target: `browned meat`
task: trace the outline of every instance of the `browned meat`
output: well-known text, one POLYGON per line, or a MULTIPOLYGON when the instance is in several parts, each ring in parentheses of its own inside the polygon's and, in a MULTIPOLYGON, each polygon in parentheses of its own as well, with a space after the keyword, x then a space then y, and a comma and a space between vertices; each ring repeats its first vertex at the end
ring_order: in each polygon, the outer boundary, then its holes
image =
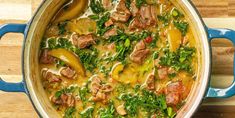
POLYGON ((155 88, 155 78, 154 73, 150 73, 152 74, 149 74, 147 80, 146 81, 147 89, 150 90, 154 90, 155 88))
POLYGON ((166 101, 168 105, 176 105, 180 102, 181 96, 184 91, 184 87, 181 81, 177 81, 179 82, 175 82, 168 85, 166 91, 166 101))
POLYGON ((111 17, 114 21, 127 22, 130 17, 131 14, 129 10, 126 6, 125 4, 125 0, 120 0, 119 4, 118 4, 115 12, 113 13, 112 13, 111 17))
POLYGON ((123 12, 114 12, 111 16, 111 17, 114 21, 127 22, 130 16, 131 15, 123 12))
POLYGON ((103 7, 106 9, 111 9, 112 7, 112 0, 102 0, 103 7))
POLYGON ((51 64, 55 62, 55 58, 49 55, 48 56, 48 51, 49 50, 46 49, 42 50, 40 58, 40 63, 47 64, 51 64))
POLYGON ((111 85, 106 84, 102 86, 101 90, 106 93, 111 92, 113 89, 111 85))
POLYGON ((176 93, 172 92, 174 93, 170 93, 166 95, 166 101, 168 105, 177 105, 179 103, 180 97, 179 99, 179 95, 180 94, 176 93))
POLYGON ((47 72, 46 75, 45 79, 50 83, 59 82, 61 82, 62 81, 59 75, 56 75, 50 72, 47 72))
POLYGON ((115 49, 115 45, 116 47, 115 43, 112 43, 110 44, 106 47, 110 50, 111 50, 115 49))
POLYGON ((76 75, 76 72, 72 69, 69 67, 65 67, 67 68, 63 68, 60 72, 62 76, 63 74, 63 76, 68 78, 71 79, 76 75))
POLYGON ((54 104, 58 105, 62 105, 68 107, 76 106, 75 105, 75 99, 73 95, 69 94, 63 94, 58 98, 57 99, 54 95, 51 99, 51 100, 54 104))
POLYGON ((140 14, 142 22, 146 24, 147 26, 154 25, 156 22, 156 15, 155 11, 156 11, 154 7, 155 6, 147 5, 145 6, 141 6, 140 10, 140 14))
POLYGON ((138 19, 140 18, 135 17, 137 18, 134 18, 131 22, 129 26, 129 29, 130 31, 138 29, 143 29, 145 27, 143 23, 138 19))
POLYGON ((103 103, 107 103, 107 99, 106 99, 109 92, 111 92, 113 88, 111 88, 113 87, 107 84, 102 84, 102 83, 101 79, 97 76, 95 77, 93 77, 91 84, 91 90, 93 97, 93 101, 98 102, 99 102, 99 101, 103 103))
POLYGON ((93 97, 93 101, 97 102, 100 101, 104 103, 106 102, 107 95, 103 92, 102 91, 98 91, 98 93, 93 97))
POLYGON ((184 91, 184 87, 182 82, 180 81, 172 83, 167 86, 167 93, 171 92, 182 93, 184 91))
POLYGON ((73 41, 73 44, 78 47, 82 49, 87 47, 93 44, 95 44, 95 40, 91 34, 87 35, 80 36, 80 37, 76 34, 75 33, 72 37, 73 41))
POLYGON ((124 109, 124 104, 121 105, 116 108, 116 109, 118 113, 118 114, 123 116, 127 114, 125 108, 124 109))
POLYGON ((105 32, 104 36, 105 38, 109 38, 111 36, 117 35, 117 31, 116 28, 112 28, 114 29, 111 29, 106 32, 105 32))
POLYGON ((146 48, 144 41, 140 41, 140 42, 136 44, 134 51, 131 53, 130 58, 133 62, 140 64, 142 64, 145 59, 150 52, 150 51, 151 50, 147 49, 146 48))
POLYGON ((158 69, 158 73, 159 79, 165 79, 167 77, 168 73, 168 68, 166 67, 161 67, 159 68, 158 69))
POLYGON ((131 1, 130 10, 132 14, 132 16, 137 16, 137 15, 139 12, 139 10, 136 6, 136 1, 134 0, 132 3, 131 1))
POLYGON ((108 27, 114 24, 112 20, 113 19, 109 19, 109 20, 105 22, 105 27, 108 27))
POLYGON ((99 77, 95 77, 92 79, 91 86, 91 91, 93 95, 96 95, 99 90, 102 86, 101 85, 101 81, 99 77))

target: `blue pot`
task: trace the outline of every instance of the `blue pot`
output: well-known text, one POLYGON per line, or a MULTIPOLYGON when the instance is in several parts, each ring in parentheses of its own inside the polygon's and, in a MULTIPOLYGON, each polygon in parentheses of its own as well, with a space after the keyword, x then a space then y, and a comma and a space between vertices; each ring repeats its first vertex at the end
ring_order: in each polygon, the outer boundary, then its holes
MULTIPOLYGON (((42 87, 40 80, 40 73, 38 70, 38 56, 40 41, 46 27, 50 20, 53 16, 58 10, 67 0, 45 0, 41 5, 30 22, 27 24, 7 24, 0 26, 0 37, 7 33, 12 32, 17 33, 21 33, 25 36, 22 53, 22 67, 23 81, 18 83, 9 83, 4 81, 0 78, 0 90, 8 92, 23 92, 27 94, 31 100, 34 106, 38 113, 42 117, 58 117, 57 112, 53 108, 48 99, 42 87)), ((186 104, 178 113, 177 117, 191 117, 192 115, 197 109, 201 102, 205 98, 225 98, 233 96, 235 93, 235 82, 233 81, 232 85, 227 88, 222 89, 220 88, 213 88, 208 85, 210 77, 211 63, 211 52, 210 43, 212 39, 217 38, 226 38, 230 40, 235 44, 235 31, 228 29, 214 29, 206 27, 200 16, 190 1, 186 0, 182 0, 174 3, 178 6, 181 7, 188 16, 195 31, 195 34, 199 40, 198 42, 201 53, 201 60, 202 64, 200 68, 198 77, 192 90, 190 94, 186 104)))

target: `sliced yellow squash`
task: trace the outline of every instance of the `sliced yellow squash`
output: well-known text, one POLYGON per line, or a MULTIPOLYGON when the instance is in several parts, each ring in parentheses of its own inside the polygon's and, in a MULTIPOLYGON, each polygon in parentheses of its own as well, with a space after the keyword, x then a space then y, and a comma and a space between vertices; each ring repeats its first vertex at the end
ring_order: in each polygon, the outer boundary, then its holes
POLYGON ((63 21, 70 20, 79 16, 85 9, 88 5, 88 0, 72 0, 71 2, 66 5, 61 9, 60 10, 56 16, 54 20, 55 24, 56 23, 63 21))
POLYGON ((74 69, 77 73, 83 76, 85 76, 85 71, 82 64, 81 63, 79 57, 76 56, 71 52, 65 49, 60 48, 58 49, 54 49, 48 52, 48 54, 59 59, 63 61, 68 65, 74 69))
POLYGON ((95 21, 88 18, 82 18, 78 20, 73 20, 70 22, 68 22, 67 27, 70 32, 76 32, 78 34, 82 35, 86 35, 91 33, 95 33, 96 31, 96 23, 95 21))
POLYGON ((182 37, 181 32, 177 29, 171 29, 169 30, 168 31, 168 36, 167 36, 170 48, 170 51, 174 51, 173 52, 177 50, 180 46, 182 37))
MULTIPOLYGON (((136 76, 129 72, 129 73, 124 71, 124 65, 120 62, 118 63, 116 63, 113 67, 110 74, 113 79, 120 82, 127 84, 132 84, 136 82, 137 80, 136 76)), ((129 70, 128 68, 127 71, 129 70)))

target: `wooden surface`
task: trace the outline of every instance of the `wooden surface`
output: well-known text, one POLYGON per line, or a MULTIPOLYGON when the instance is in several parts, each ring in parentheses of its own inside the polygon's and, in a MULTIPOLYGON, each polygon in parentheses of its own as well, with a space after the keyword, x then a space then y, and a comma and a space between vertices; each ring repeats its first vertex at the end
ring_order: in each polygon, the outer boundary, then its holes
MULTIPOLYGON (((19 34, 6 34, 2 39, 0 43, 0 56, 1 54, 0 63, 0 76, 5 80, 11 82, 17 82, 21 80, 21 50, 22 46, 23 36, 19 34)), ((235 0, 192 0, 203 17, 206 24, 210 27, 230 28, 235 29, 235 0)), ((213 68, 212 85, 216 87, 225 87, 230 84, 233 79, 233 62, 234 46, 228 41, 224 39, 212 41, 213 51, 213 68)), ((26 23, 31 17, 42 0, 0 0, 0 25, 6 23, 26 23)), ((25 94, 17 93, 8 93, 0 91, 0 117, 3 118, 33 118, 38 117, 30 102, 28 98, 25 94)), ((198 112, 193 116, 196 118, 205 118, 216 117, 235 118, 235 96, 227 99, 208 99, 204 100, 203 104, 200 108, 198 112)))

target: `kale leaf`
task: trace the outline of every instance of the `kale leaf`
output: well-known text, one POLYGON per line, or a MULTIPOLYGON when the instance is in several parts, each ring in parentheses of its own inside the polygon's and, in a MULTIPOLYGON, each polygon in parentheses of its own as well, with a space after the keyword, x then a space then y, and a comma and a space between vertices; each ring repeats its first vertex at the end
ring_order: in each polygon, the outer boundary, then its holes
POLYGON ((94 109, 93 107, 88 107, 88 108, 81 112, 80 114, 81 118, 92 118, 92 116, 94 109))
POLYGON ((182 35, 185 36, 188 30, 189 24, 187 22, 179 21, 174 21, 174 26, 181 31, 182 35))
POLYGON ((105 10, 102 5, 101 1, 99 0, 91 0, 90 3, 90 7, 93 13, 98 14, 104 12, 105 10))
POLYGON ((110 101, 108 107, 104 109, 105 108, 101 108, 99 111, 99 117, 102 118, 115 118, 115 109, 113 101, 110 101))
POLYGON ((75 116, 76 108, 74 107, 68 107, 65 111, 64 118, 75 118, 75 116))

